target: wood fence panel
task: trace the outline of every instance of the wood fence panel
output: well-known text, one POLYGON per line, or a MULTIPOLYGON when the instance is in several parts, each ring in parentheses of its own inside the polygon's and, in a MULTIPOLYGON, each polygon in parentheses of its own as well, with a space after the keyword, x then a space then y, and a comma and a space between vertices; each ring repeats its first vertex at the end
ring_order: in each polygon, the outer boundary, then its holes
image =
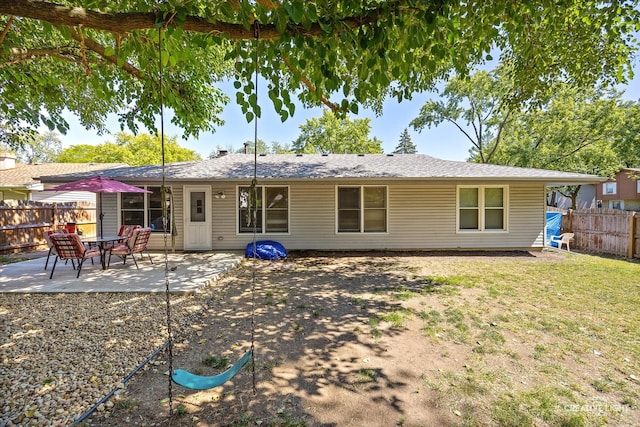
POLYGON ((95 235, 96 210, 94 204, 89 202, 48 203, 29 201, 0 200, 0 253, 7 253, 46 248, 46 242, 44 238, 44 232, 58 228, 70 222, 75 222, 82 230, 85 235, 95 235))
POLYGON ((636 213, 635 217, 634 218, 635 225, 634 226, 634 232, 633 257, 640 258, 640 214, 636 213))
POLYGON ((629 245, 632 237, 630 227, 633 212, 610 209, 585 209, 587 210, 569 211, 569 228, 575 235, 574 247, 583 251, 606 253, 620 256, 627 257, 629 252, 629 245))

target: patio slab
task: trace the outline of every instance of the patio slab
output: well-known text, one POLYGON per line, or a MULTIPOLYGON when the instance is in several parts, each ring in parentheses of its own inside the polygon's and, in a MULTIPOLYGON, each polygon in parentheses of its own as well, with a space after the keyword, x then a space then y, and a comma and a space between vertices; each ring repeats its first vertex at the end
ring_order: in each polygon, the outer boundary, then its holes
POLYGON ((77 271, 73 269, 71 263, 58 262, 52 280, 49 279, 53 262, 52 257, 45 272, 44 268, 46 257, 29 260, 0 266, 0 293, 96 293, 123 292, 144 293, 165 292, 167 280, 171 293, 194 293, 200 288, 220 278, 222 274, 236 267, 243 260, 243 254, 239 252, 206 252, 202 253, 169 253, 167 260, 168 270, 165 276, 165 258, 163 253, 151 253, 153 265, 145 255, 144 260, 137 259, 140 268, 138 270, 129 258, 124 265, 119 258, 106 270, 102 270, 98 261, 94 266, 88 260, 83 266, 80 277, 76 278, 77 271))

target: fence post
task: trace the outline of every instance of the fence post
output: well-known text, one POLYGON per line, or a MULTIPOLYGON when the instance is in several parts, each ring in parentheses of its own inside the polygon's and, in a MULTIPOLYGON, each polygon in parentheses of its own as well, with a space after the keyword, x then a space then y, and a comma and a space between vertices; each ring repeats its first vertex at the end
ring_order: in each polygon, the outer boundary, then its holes
POLYGON ((573 216, 573 211, 572 209, 568 209, 567 213, 568 219, 568 230, 564 231, 567 232, 573 232, 573 226, 572 222, 573 216))
POLYGON ((52 226, 52 230, 57 230, 57 220, 58 216, 57 211, 57 203, 53 202, 55 203, 52 203, 52 210, 51 208, 52 216, 51 220, 52 226))
POLYGON ((629 218, 629 237, 627 254, 627 258, 633 258, 634 254, 635 244, 635 225, 636 213, 634 210, 631 214, 629 218))

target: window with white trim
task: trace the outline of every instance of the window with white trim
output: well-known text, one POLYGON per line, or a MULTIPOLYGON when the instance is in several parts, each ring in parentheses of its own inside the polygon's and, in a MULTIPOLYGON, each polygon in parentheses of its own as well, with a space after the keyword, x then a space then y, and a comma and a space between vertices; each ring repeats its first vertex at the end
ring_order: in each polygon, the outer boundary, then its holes
POLYGON ((250 186, 238 187, 238 228, 239 233, 252 233, 254 230, 254 222, 257 233, 289 233, 289 200, 288 196, 289 188, 285 186, 260 186, 256 187, 255 201, 250 186))
POLYGON ((640 195, 640 180, 639 178, 636 182, 637 188, 637 193, 639 193, 640 195))
POLYGON ((606 195, 611 195, 616 194, 617 190, 617 183, 615 182, 605 182, 607 183, 603 183, 603 194, 606 195))
MULTIPOLYGON (((162 210, 162 194, 160 186, 145 186, 145 188, 153 193, 120 193, 120 225, 139 225, 152 228, 152 232, 164 232, 162 210)), ((167 204, 168 213, 167 218, 167 231, 171 230, 170 222, 171 214, 171 207, 168 199, 167 204)))
POLYGON ((366 233, 387 232, 387 186, 339 186, 337 189, 337 231, 340 233, 366 233))
POLYGON ((505 231, 509 228, 507 226, 508 204, 508 186, 457 186, 457 231, 505 231))

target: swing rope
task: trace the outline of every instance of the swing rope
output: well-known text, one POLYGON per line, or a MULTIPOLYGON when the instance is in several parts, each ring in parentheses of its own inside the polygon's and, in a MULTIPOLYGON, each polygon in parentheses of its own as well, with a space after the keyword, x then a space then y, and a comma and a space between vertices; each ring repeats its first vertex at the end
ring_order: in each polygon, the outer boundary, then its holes
MULTIPOLYGON (((168 345, 169 384, 168 388, 169 414, 173 415, 172 383, 174 382, 187 388, 201 390, 213 388, 223 384, 235 376, 245 364, 251 361, 252 373, 252 387, 254 396, 257 392, 256 384, 255 361, 255 306, 256 272, 255 261, 257 252, 256 248, 257 224, 256 217, 257 203, 253 207, 253 252, 251 298, 251 342, 250 349, 232 366, 222 373, 212 376, 200 376, 181 369, 173 370, 173 335, 171 325, 171 309, 169 276, 167 232, 167 209, 165 191, 165 157, 163 97, 162 32, 162 28, 158 28, 158 34, 160 98, 160 118, 161 138, 163 206, 164 232, 165 281, 168 345)), ((254 174, 252 182, 252 197, 257 201, 257 156, 258 134, 257 111, 254 117, 254 174)), ((256 40, 255 57, 255 105, 257 110, 259 59, 259 43, 260 33, 258 20, 254 20, 254 35, 256 40)))
MULTIPOLYGON (((258 101, 259 47, 260 31, 258 19, 254 20, 254 36, 256 41, 255 56, 255 106, 256 104, 254 119, 254 166, 252 186, 255 198, 253 199, 257 201, 257 179, 258 123, 258 110, 257 112, 258 101)), ((253 247, 252 270, 252 280, 251 331, 251 353, 254 354, 255 338, 255 299, 256 277, 257 241, 256 243, 257 229, 257 220, 253 221, 253 239, 252 243, 253 247)), ((253 390, 254 396, 257 392, 256 385, 255 359, 252 355, 252 378, 253 390)), ((254 206, 254 219, 257 219, 257 202, 254 206)))
MULTIPOLYGON (((168 344, 167 348, 168 354, 168 363, 169 373, 173 372, 173 336, 171 324, 171 311, 170 290, 169 273, 168 256, 167 217, 166 195, 164 197, 164 189, 166 188, 165 157, 164 122, 163 72, 162 53, 162 27, 158 27, 158 34, 159 70, 159 88, 160 110, 160 122, 161 156, 162 161, 161 165, 162 181, 161 187, 162 191, 163 227, 164 269, 166 309, 167 320, 166 325, 167 326, 168 344)), ((172 382, 170 374, 168 383, 169 414, 173 416, 172 382)))

